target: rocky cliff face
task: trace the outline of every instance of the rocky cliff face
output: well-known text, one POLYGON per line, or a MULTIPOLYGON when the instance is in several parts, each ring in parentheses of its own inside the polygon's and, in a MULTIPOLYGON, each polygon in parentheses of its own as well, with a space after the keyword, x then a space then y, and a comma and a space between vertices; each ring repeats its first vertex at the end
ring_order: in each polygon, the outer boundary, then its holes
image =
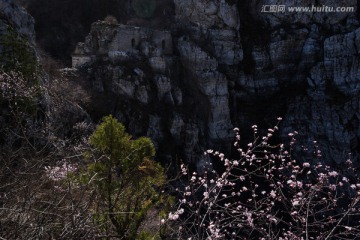
POLYGON ((9 28, 13 28, 28 40, 32 44, 36 43, 35 42, 34 19, 23 9, 16 4, 11 0, 2 0, 0 3, 0 35, 6 34, 9 28))
MULTIPOLYGON (((355 11, 348 13, 341 12, 327 13, 291 13, 277 14, 253 12, 252 17, 262 22, 268 30, 269 37, 263 46, 253 45, 251 55, 254 62, 254 71, 251 75, 255 87, 254 91, 285 95, 284 113, 285 119, 283 124, 282 133, 284 138, 290 130, 298 130, 300 134, 300 145, 311 150, 313 140, 319 140, 325 159, 330 159, 339 163, 345 161, 348 157, 348 153, 354 153, 354 158, 358 159, 359 137, 359 83, 360 79, 359 68, 359 19, 355 11), (255 85, 265 80, 271 87, 267 86, 255 85), (265 79, 274 79, 271 82, 265 79)), ((306 1, 294 2, 293 6, 316 5, 314 4, 338 7, 353 7, 357 9, 357 1, 306 1)), ((284 1, 261 1, 257 4, 239 7, 250 7, 254 9, 260 9, 264 5, 276 4, 281 5, 287 3, 284 1)), ((241 80, 241 85, 248 81, 241 80)))
POLYGON ((247 130, 252 123, 260 123, 266 130, 279 115, 284 118, 281 135, 286 142, 288 132, 296 130, 300 133, 298 138, 300 151, 307 148, 313 151, 313 141, 317 140, 327 160, 340 163, 346 160, 350 151, 358 159, 360 130, 359 126, 360 111, 359 106, 360 76, 359 67, 360 35, 359 20, 356 12, 338 13, 264 13, 260 11, 264 5, 306 6, 319 5, 357 7, 357 1, 296 1, 290 5, 287 1, 216 1, 174 0, 176 16, 173 28, 165 31, 99 22, 94 24, 85 42, 78 45, 73 57, 73 64, 84 69, 98 94, 97 100, 108 107, 104 112, 111 113, 127 124, 129 131, 136 135, 146 134, 152 138, 158 147, 160 159, 173 161, 179 157, 190 163, 198 164, 199 169, 210 162, 202 154, 205 149, 215 147, 225 150, 229 148, 232 137, 232 129, 235 125, 247 130))

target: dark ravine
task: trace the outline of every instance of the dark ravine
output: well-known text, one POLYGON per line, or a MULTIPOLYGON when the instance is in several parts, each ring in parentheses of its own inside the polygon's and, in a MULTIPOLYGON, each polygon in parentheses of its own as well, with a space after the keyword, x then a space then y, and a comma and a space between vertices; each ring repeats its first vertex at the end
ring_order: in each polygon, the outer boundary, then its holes
MULTIPOLYGON (((288 141, 288 132, 299 131, 298 146, 311 149, 314 140, 318 141, 324 157, 330 163, 343 163, 348 157, 348 153, 352 153, 352 157, 359 165, 360 115, 360 36, 359 11, 346 13, 285 13, 281 14, 261 13, 261 7, 274 1, 235 1, 175 0, 169 4, 175 13, 172 23, 160 29, 157 25, 136 21, 118 25, 102 21, 94 22, 84 42, 78 45, 73 55, 73 66, 78 68, 92 84, 92 90, 99 98, 94 100, 93 116, 112 114, 125 123, 129 131, 136 136, 147 135, 153 139, 158 149, 158 159, 163 162, 174 162, 180 159, 198 166, 200 171, 210 160, 203 157, 203 151, 209 148, 229 151, 233 137, 232 128, 236 126, 244 130, 244 141, 249 140, 245 132, 256 122, 260 128, 266 129, 276 122, 276 117, 282 116, 281 141, 288 141)), ((357 8, 358 1, 310 1, 298 1, 297 6, 310 6, 314 4, 333 6, 352 6, 357 8)), ((282 4, 283 0, 275 3, 282 4)))

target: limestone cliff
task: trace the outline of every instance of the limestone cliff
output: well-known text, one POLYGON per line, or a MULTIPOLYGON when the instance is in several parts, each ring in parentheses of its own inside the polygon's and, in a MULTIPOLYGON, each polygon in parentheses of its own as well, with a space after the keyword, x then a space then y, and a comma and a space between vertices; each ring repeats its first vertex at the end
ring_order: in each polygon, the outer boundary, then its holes
POLYGON ((104 22, 94 23, 90 33, 83 43, 79 43, 73 55, 73 66, 86 70, 88 77, 102 102, 107 108, 104 112, 112 113, 125 123, 134 135, 146 134, 154 140, 158 148, 160 159, 167 160, 181 158, 188 162, 197 163, 202 166, 210 161, 201 155, 205 149, 214 147, 227 150, 232 138, 232 127, 237 126, 247 130, 252 123, 260 123, 266 130, 279 115, 284 118, 281 135, 286 142, 288 132, 297 130, 299 134, 299 150, 312 149, 314 140, 318 141, 327 160, 339 163, 346 160, 350 151, 358 159, 360 131, 359 125, 360 109, 359 93, 360 89, 359 55, 360 31, 359 18, 356 12, 330 13, 311 12, 299 13, 264 13, 260 10, 266 5, 304 6, 319 5, 357 7, 357 1, 280 1, 216 1, 174 0, 176 14, 173 26, 168 31, 125 25, 114 25, 104 22))
POLYGON ((311 149, 313 140, 319 140, 325 159, 331 159, 339 163, 345 161, 350 153, 359 161, 359 136, 359 89, 360 76, 359 67, 359 36, 360 30, 357 1, 295 1, 290 5, 285 1, 260 1, 255 4, 244 5, 240 6, 258 10, 264 5, 274 4, 290 6, 317 6, 353 7, 354 11, 348 12, 316 12, 294 13, 286 12, 282 14, 274 13, 259 13, 259 11, 252 11, 252 17, 258 21, 262 22, 268 30, 268 40, 260 46, 256 44, 252 45, 251 57, 254 62, 253 72, 248 76, 244 73, 240 75, 239 85, 252 90, 257 98, 263 94, 256 94, 264 92, 268 94, 283 95, 284 104, 273 102, 283 107, 285 119, 282 130, 284 138, 289 131, 296 130, 300 132, 300 144, 306 149, 311 149), (268 85, 260 85, 265 81, 268 85), (254 82, 249 85, 249 80, 254 82))

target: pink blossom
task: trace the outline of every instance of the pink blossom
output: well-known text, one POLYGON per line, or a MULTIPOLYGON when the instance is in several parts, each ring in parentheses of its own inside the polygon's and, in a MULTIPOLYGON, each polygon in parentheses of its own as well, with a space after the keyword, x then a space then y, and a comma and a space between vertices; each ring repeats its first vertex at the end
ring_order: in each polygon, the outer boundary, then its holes
POLYGON ((204 192, 203 194, 205 199, 209 198, 209 193, 208 192, 204 192))
POLYGON ((332 171, 328 173, 329 176, 334 177, 338 176, 338 173, 336 171, 332 171))
POLYGON ((310 167, 310 163, 306 162, 304 164, 303 162, 303 167, 310 167))
POLYGON ((271 190, 270 195, 271 197, 275 198, 276 196, 276 194, 274 190, 271 190))

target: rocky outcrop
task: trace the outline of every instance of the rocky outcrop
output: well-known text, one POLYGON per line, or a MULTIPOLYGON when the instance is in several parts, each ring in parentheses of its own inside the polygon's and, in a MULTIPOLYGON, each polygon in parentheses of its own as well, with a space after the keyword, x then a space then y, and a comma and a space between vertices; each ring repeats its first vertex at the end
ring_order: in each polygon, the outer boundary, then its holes
POLYGON ((32 44, 36 43, 35 42, 34 20, 24 9, 20 7, 11 0, 2 0, 0 3, 0 34, 5 34, 9 27, 14 29, 23 36, 27 38, 28 41, 32 44))
MULTIPOLYGON (((100 94, 112 96, 123 100, 113 101, 111 112, 125 122, 129 122, 132 132, 151 137, 157 146, 165 145, 170 142, 173 148, 181 148, 180 154, 185 161, 196 163, 206 148, 218 142, 230 142, 232 125, 230 117, 228 83, 226 76, 218 71, 219 63, 238 64, 242 58, 241 45, 236 41, 238 37, 235 30, 210 29, 203 33, 215 44, 215 56, 211 56, 205 51, 201 49, 197 43, 201 38, 193 41, 184 36, 178 40, 172 38, 170 32, 125 25, 113 25, 103 22, 98 22, 93 24, 91 31, 84 43, 79 43, 73 55, 73 67, 86 69, 95 91, 100 94), (133 119, 137 114, 141 115, 138 122, 133 119), (174 46, 179 53, 179 57, 173 53, 174 46)), ((171 154, 175 158, 174 151, 170 148, 164 155, 171 154)))
POLYGON ((203 95, 204 100, 202 106, 203 110, 207 116, 203 118, 207 118, 208 124, 209 138, 216 141, 229 139, 231 137, 230 132, 232 128, 229 109, 227 80, 225 76, 217 70, 218 66, 218 63, 216 59, 211 57, 205 52, 200 49, 200 47, 188 41, 180 40, 178 43, 178 47, 182 63, 191 77, 187 78, 192 82, 187 82, 188 87, 193 89, 203 95))
POLYGON ((224 0, 217 1, 209 0, 174 0, 177 19, 181 21, 190 21, 200 26, 207 28, 224 28, 239 29, 240 26, 238 12, 235 4, 230 5, 224 0))
POLYGON ((360 89, 360 56, 359 58, 360 50, 360 28, 356 29, 356 30, 346 34, 339 34, 325 39, 324 44, 324 69, 331 80, 331 84, 341 93, 348 96, 358 96, 360 89))
MULTIPOLYGON (((341 163, 347 159, 348 153, 352 152, 355 159, 359 159, 359 90, 360 86, 359 59, 360 26, 356 12, 335 12, 331 13, 311 12, 294 13, 287 10, 283 13, 260 12, 264 5, 307 6, 317 5, 356 7, 356 1, 294 1, 291 5, 286 1, 214 1, 174 0, 176 16, 172 32, 122 25, 111 25, 99 22, 94 24, 84 43, 79 44, 73 59, 74 66, 86 69, 95 89, 110 100, 109 111, 128 125, 131 132, 150 136, 156 143, 161 158, 174 160, 179 156, 185 161, 197 164, 200 173, 205 165, 211 165, 211 159, 203 159, 202 152, 208 148, 225 149, 230 146, 232 135, 231 130, 235 125, 247 130, 253 123, 260 123, 266 128, 271 126, 278 115, 283 117, 281 137, 284 142, 288 140, 288 132, 298 130, 298 152, 308 149, 314 150, 313 141, 317 140, 327 161, 341 163)), ((251 135, 243 137, 244 141, 250 140, 251 135)))
POLYGON ((359 125, 359 92, 360 88, 359 57, 359 50, 358 46, 360 29, 356 30, 348 33, 335 35, 325 39, 323 47, 324 56, 319 63, 310 69, 307 78, 308 84, 307 93, 302 99, 296 98, 289 102, 289 107, 285 124, 294 128, 302 129, 303 136, 307 139, 302 141, 309 149, 313 140, 320 139, 321 148, 327 159, 334 159, 338 164, 349 158, 349 153, 356 153, 353 157, 358 160, 357 150, 359 143, 360 132, 359 125))
MULTIPOLYGON (((346 161, 351 153, 354 160, 359 163, 359 127, 358 123, 359 111, 359 100, 358 96, 360 79, 359 68, 359 22, 355 12, 337 12, 329 13, 319 12, 291 13, 287 11, 283 14, 267 13, 252 15, 258 20, 266 23, 269 30, 268 47, 253 46, 252 55, 254 63, 254 71, 246 79, 251 80, 251 84, 242 77, 238 84, 247 89, 248 94, 238 94, 244 101, 251 99, 250 94, 259 97, 258 93, 267 92, 270 97, 279 94, 284 95, 280 98, 285 104, 275 100, 272 105, 278 104, 284 111, 285 120, 282 127, 282 135, 285 140, 288 132, 296 130, 300 132, 298 152, 308 149, 314 150, 313 141, 317 140, 324 158, 331 163, 331 159, 338 163, 346 161), (268 83, 262 85, 262 81, 268 83)), ((258 10, 264 5, 307 6, 324 5, 336 7, 357 7, 356 1, 306 1, 295 2, 291 5, 283 1, 261 1, 250 7, 258 10)))

